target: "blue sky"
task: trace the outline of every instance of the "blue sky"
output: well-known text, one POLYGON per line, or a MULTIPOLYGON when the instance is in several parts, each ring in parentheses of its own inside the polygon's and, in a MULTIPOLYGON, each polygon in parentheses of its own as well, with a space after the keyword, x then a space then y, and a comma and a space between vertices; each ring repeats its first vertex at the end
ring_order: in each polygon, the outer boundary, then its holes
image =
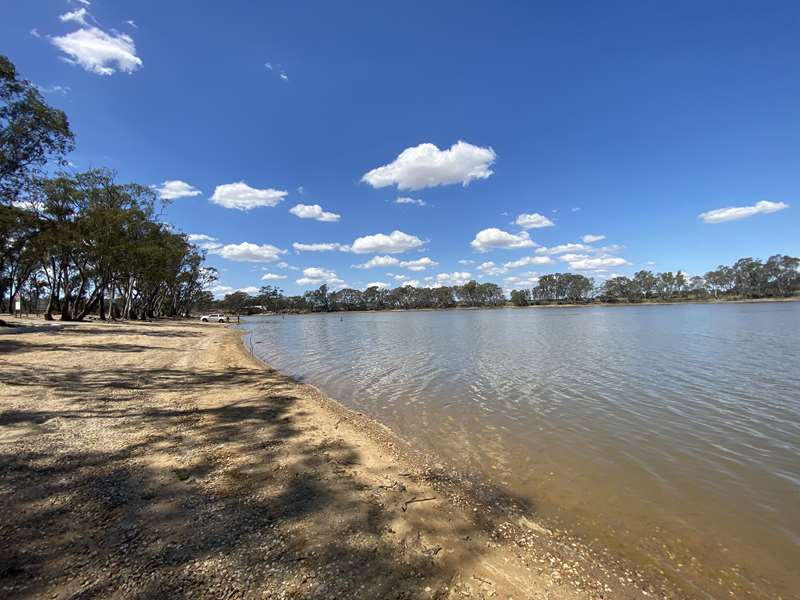
POLYGON ((362 288, 369 283, 432 285, 482 277, 510 288, 530 286, 537 274, 574 269, 596 278, 648 268, 700 273, 743 256, 800 255, 800 68, 800 7, 795 3, 748 2, 594 3, 379 2, 315 3, 71 0, 1 1, 0 49, 70 117, 76 136, 75 169, 104 166, 118 170, 120 180, 156 185, 176 196, 163 217, 184 232, 208 236, 209 264, 220 269, 219 291, 273 284, 295 294, 325 282, 362 288), (337 248, 326 251, 296 250, 294 244, 324 244, 337 248), (583 235, 606 236, 587 244, 583 235), (397 204, 399 197, 425 202, 397 204))

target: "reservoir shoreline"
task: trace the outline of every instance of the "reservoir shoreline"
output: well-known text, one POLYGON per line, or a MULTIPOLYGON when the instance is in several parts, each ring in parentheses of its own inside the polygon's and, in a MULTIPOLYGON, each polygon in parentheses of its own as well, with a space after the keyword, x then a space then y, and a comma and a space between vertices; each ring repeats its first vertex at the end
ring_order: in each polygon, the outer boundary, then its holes
POLYGON ((3 551, 0 584, 18 598, 46 598, 88 593, 125 598, 168 593, 176 597, 283 597, 291 590, 294 597, 515 598, 692 598, 662 578, 635 571, 561 532, 539 524, 534 507, 487 482, 464 478, 407 444, 378 422, 276 371, 247 353, 239 330, 188 322, 50 323, 13 319, 14 327, 0 331, 0 448, 2 455, 0 510, 11 517, 0 521, 0 535, 10 542, 3 551))

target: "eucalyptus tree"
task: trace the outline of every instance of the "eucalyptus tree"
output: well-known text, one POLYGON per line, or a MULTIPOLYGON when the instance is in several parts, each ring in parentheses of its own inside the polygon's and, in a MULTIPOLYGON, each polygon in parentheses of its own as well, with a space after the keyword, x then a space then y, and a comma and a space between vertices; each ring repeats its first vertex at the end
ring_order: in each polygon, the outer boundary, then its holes
POLYGON ((783 255, 774 255, 769 258, 764 266, 769 287, 769 292, 781 296, 785 296, 790 294, 795 291, 800 290, 800 258, 783 255))
POLYGON ((632 281, 633 286, 637 295, 644 299, 650 299, 656 292, 658 282, 658 278, 652 271, 646 270, 641 270, 634 274, 632 281))
POLYGON ((531 291, 526 289, 520 290, 511 290, 510 297, 511 301, 514 306, 529 306, 531 298, 531 291))
POLYGON ((74 148, 74 137, 65 113, 48 105, 32 82, 20 78, 13 63, 5 56, 0 55, 0 204, 9 205, 18 199, 26 184, 52 159, 63 164, 64 156, 74 148))

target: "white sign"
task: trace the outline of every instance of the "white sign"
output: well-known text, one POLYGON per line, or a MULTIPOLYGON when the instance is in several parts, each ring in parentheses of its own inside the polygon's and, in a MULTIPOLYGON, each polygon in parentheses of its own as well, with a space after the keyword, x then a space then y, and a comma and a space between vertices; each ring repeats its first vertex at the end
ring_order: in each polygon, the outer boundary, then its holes
POLYGON ((21 298, 18 292, 14 295, 15 305, 15 310, 17 311, 21 311, 21 298))

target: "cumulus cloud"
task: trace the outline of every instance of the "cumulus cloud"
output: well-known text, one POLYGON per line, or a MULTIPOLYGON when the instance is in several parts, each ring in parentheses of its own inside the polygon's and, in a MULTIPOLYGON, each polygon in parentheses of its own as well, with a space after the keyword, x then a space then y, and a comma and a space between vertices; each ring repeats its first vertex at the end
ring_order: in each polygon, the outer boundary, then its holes
POLYGON ((431 287, 454 286, 466 284, 471 278, 471 274, 468 272, 454 272, 450 273, 438 273, 431 284, 431 287))
POLYGON ((371 287, 375 287, 379 289, 380 290, 388 289, 390 287, 388 283, 382 282, 370 282, 372 283, 368 283, 365 289, 367 289, 371 287))
POLYGON ((217 186, 211 198, 212 202, 224 207, 246 211, 262 206, 273 207, 283 200, 289 193, 285 191, 273 189, 259 189, 251 187, 243 181, 237 183, 225 184, 217 186))
POLYGON ((459 140, 448 149, 442 150, 430 143, 425 143, 403 150, 393 162, 369 171, 361 179, 376 189, 394 185, 400 190, 413 190, 450 184, 460 183, 465 186, 475 179, 486 179, 494 173, 489 167, 496 160, 496 155, 492 148, 482 148, 459 140))
POLYGON ((420 283, 419 280, 414 279, 410 279, 402 283, 401 287, 419 287, 420 283))
POLYGON ((353 253, 385 253, 392 254, 405 252, 422 246, 425 243, 417 237, 397 230, 389 234, 377 234, 360 237, 355 240, 350 247, 353 253))
POLYGON ((168 200, 178 199, 186 197, 192 197, 200 195, 202 192, 186 182, 179 180, 168 180, 159 185, 154 187, 161 199, 168 200))
POLYGON ((697 217, 706 223, 712 224, 747 218, 759 214, 767 214, 777 212, 789 208, 788 204, 781 202, 774 202, 763 200, 751 206, 731 207, 716 209, 702 213, 697 217))
POLYGON ((578 271, 605 270, 612 267, 626 266, 630 264, 627 260, 619 257, 612 257, 608 256, 602 257, 594 257, 584 254, 566 254, 561 257, 563 261, 567 262, 570 270, 578 271))
POLYGON ((396 258, 386 255, 384 256, 376 256, 362 264, 352 265, 353 268, 362 269, 367 269, 397 265, 401 262, 396 258))
POLYGON ((530 272, 520 275, 522 276, 509 276, 504 279, 504 284, 507 286, 534 286, 538 284, 539 280, 538 274, 534 272, 530 272))
POLYGON ((607 237, 604 235, 586 234, 581 238, 584 243, 591 243, 604 240, 607 237))
POLYGON ((63 59, 68 63, 78 65, 87 71, 100 75, 111 75, 118 70, 127 73, 131 73, 143 66, 143 62, 137 55, 134 41, 130 36, 121 33, 109 34, 96 27, 85 27, 63 36, 51 38, 52 43, 68 56, 63 59))
POLYGON ((268 244, 264 244, 260 245, 247 242, 243 242, 239 244, 231 244, 225 245, 213 250, 213 253, 221 256, 229 260, 243 262, 271 262, 276 260, 287 251, 268 244))
POLYGON ((469 244, 476 250, 480 252, 485 252, 493 248, 513 249, 533 247, 537 245, 530 238, 528 233, 524 231, 518 234, 514 234, 495 228, 488 228, 477 233, 474 240, 469 244))
POLYGON ((416 205, 422 207, 427 206, 426 202, 420 199, 416 199, 408 197, 398 197, 395 201, 395 203, 400 204, 407 204, 416 205))
POLYGON ((492 261, 486 261, 479 265, 478 269, 482 274, 490 276, 497 276, 503 274, 507 272, 507 268, 497 265, 492 261))
POLYGON ((414 260, 400 262, 400 266, 408 269, 412 271, 424 271, 426 268, 436 266, 440 263, 434 261, 428 257, 422 257, 422 258, 414 260))
POLYGON ((555 226, 554 222, 545 216, 538 213, 533 213, 527 214, 523 213, 518 216, 515 222, 515 224, 525 229, 541 228, 555 226))
POLYGON ((219 248, 223 245, 218 242, 217 238, 204 234, 189 234, 187 237, 189 242, 194 244, 203 249, 211 251, 219 248))
POLYGON ((324 284, 335 286, 344 286, 344 281, 340 279, 334 271, 318 267, 311 267, 303 270, 303 277, 296 280, 297 285, 302 287, 317 286, 324 284))
POLYGON ((286 275, 277 274, 269 272, 262 275, 261 280, 267 281, 276 280, 280 280, 287 279, 286 275))
POLYGON ((503 265, 506 269, 510 269, 534 265, 538 265, 553 264, 553 259, 548 256, 527 256, 515 261, 508 262, 503 265))
POLYGON ((302 219, 312 219, 324 222, 336 222, 340 220, 341 216, 339 214, 324 211, 321 206, 317 204, 312 205, 298 204, 288 210, 290 213, 302 219))
POLYGON ((584 252, 592 250, 592 248, 583 244, 573 243, 566 244, 563 244, 551 247, 540 247, 534 252, 539 255, 553 255, 578 252, 584 252))
POLYGON ((350 247, 339 243, 312 243, 310 244, 294 242, 292 246, 296 251, 303 252, 313 252, 336 251, 340 251, 345 252, 350 251, 350 247))
POLYGON ((255 294, 259 292, 259 289, 253 286, 241 288, 234 288, 230 286, 220 285, 215 285, 206 289, 210 292, 217 298, 221 298, 228 294, 235 292, 243 292, 249 294, 255 294))
POLYGON ((58 17, 61 22, 73 22, 77 23, 81 25, 86 25, 87 8, 79 8, 77 10, 63 14, 58 17))

